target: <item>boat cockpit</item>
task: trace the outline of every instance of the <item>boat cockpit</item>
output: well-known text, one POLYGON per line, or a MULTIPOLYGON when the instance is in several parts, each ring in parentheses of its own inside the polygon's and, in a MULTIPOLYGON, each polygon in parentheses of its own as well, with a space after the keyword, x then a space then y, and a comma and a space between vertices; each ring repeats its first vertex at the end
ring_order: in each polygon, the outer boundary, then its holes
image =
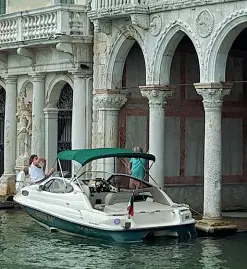
POLYGON ((75 188, 79 188, 90 202, 93 209, 108 212, 113 212, 114 207, 116 211, 120 212, 119 206, 121 205, 122 211, 126 212, 127 203, 133 193, 135 204, 142 204, 142 208, 151 207, 151 202, 154 208, 159 204, 165 206, 171 206, 171 201, 158 188, 150 184, 146 181, 137 179, 127 174, 113 174, 105 172, 101 172, 100 177, 99 175, 95 175, 91 172, 84 172, 79 178, 75 177, 75 178, 52 177, 38 187, 40 190, 52 193, 61 194, 72 193, 75 188))
MULTIPOLYGON (((137 179, 126 174, 110 174, 104 172, 108 177, 106 180, 106 176, 96 177, 93 180, 91 175, 89 179, 86 177, 81 177, 77 180, 78 184, 85 194, 89 199, 91 203, 93 208, 99 210, 103 211, 108 206, 110 206, 123 203, 127 205, 133 192, 135 202, 156 202, 165 205, 170 205, 170 201, 163 195, 158 188, 153 186, 146 181, 137 179)), ((92 175, 92 171, 88 173, 92 175)), ((87 172, 85 172, 84 175, 85 176, 87 172)))

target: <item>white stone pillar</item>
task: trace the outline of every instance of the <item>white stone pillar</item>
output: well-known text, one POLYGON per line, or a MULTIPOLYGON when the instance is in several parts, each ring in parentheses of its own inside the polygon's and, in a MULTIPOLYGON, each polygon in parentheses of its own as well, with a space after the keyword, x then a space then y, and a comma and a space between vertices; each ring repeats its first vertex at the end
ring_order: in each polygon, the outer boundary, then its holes
MULTIPOLYGON (((118 126, 119 120, 119 111, 122 106, 126 103, 127 99, 125 94, 120 94, 120 91, 110 90, 96 90, 94 96, 94 108, 98 114, 98 123, 93 123, 97 125, 97 129, 93 136, 97 136, 97 145, 93 146, 100 148, 114 148, 118 147, 118 136, 119 130, 118 126)), ((115 171, 115 165, 114 158, 108 158, 106 159, 98 160, 97 165, 97 170, 100 170, 112 173, 115 171)))
POLYGON ((150 170, 150 176, 151 174, 150 180, 153 184, 157 183, 160 188, 164 188, 165 167, 164 165, 166 156, 165 155, 165 112, 164 107, 166 98, 173 96, 173 90, 167 86, 155 86, 151 85, 149 86, 141 86, 140 88, 142 96, 148 98, 149 102, 149 153, 155 155, 156 159, 155 163, 152 166, 150 170))
MULTIPOLYGON (((87 97, 87 76, 83 74, 75 72, 74 74, 73 72, 74 78, 73 100, 72 123, 72 149, 84 149, 87 147, 86 138, 86 134, 87 130, 86 125, 87 121, 86 119, 87 97)), ((73 162, 72 169, 72 175, 77 174, 78 170, 82 167, 76 162, 73 162)))
POLYGON ((44 109, 45 125, 45 157, 47 160, 47 169, 49 169, 52 167, 56 167, 57 148, 58 127, 58 114, 59 110, 56 108, 51 108, 47 107, 44 109))
POLYGON ((33 88, 33 92, 32 113, 32 149, 31 154, 36 154, 41 157, 44 157, 45 153, 45 145, 44 124, 45 126, 44 117, 44 112, 43 112, 45 101, 45 75, 41 74, 33 74, 32 76, 33 88))
POLYGON ((86 110, 86 130, 87 128, 86 137, 86 144, 87 148, 91 148, 92 146, 92 123, 93 105, 93 78, 91 77, 90 76, 87 80, 87 94, 86 105, 87 103, 86 110))
POLYGON ((86 78, 84 75, 80 74, 74 73, 74 81, 73 98, 73 102, 72 123, 72 149, 81 149, 86 148, 86 78))
POLYGON ((17 128, 16 116, 17 108, 17 76, 6 76, 5 79, 6 86, 5 91, 6 91, 5 110, 5 122, 4 145, 4 173, 1 178, 0 191, 0 196, 7 196, 13 194, 15 191, 14 183, 15 177, 15 172, 16 150, 17 128))
POLYGON ((222 137, 221 128, 221 110, 224 96, 229 94, 231 90, 232 86, 231 84, 213 83, 203 84, 205 83, 196 83, 195 86, 197 93, 203 97, 203 102, 205 113, 205 134, 204 157, 204 205, 203 218, 208 219, 217 219, 221 218, 221 189, 222 185, 221 164, 222 155, 221 148, 221 135, 222 137))

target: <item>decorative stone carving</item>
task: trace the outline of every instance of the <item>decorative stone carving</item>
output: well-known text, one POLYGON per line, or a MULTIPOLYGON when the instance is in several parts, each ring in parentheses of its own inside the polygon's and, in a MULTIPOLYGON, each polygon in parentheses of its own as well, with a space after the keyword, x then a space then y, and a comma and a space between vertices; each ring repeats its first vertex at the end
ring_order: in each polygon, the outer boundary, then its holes
POLYGON ((131 15, 131 20, 132 24, 137 26, 143 29, 144 30, 148 30, 150 25, 149 19, 149 15, 141 14, 135 14, 131 15))
POLYGON ((18 131, 18 134, 24 132, 29 133, 27 134, 31 135, 32 125, 32 103, 30 102, 29 101, 26 105, 22 96, 20 99, 19 97, 18 107, 18 111, 16 115, 17 118, 19 123, 20 123, 20 127, 18 131))
POLYGON ((91 9, 87 14, 87 15, 91 20, 107 18, 111 20, 117 17, 122 16, 128 14, 148 14, 149 12, 149 7, 147 4, 139 3, 135 2, 131 3, 127 3, 127 2, 124 4, 115 2, 109 3, 111 2, 104 2, 104 7, 99 6, 94 4, 91 9))
POLYGON ((18 108, 16 116, 19 123, 18 134, 17 132, 18 144, 18 157, 16 161, 16 170, 22 170, 24 166, 28 164, 28 158, 30 153, 29 150, 31 142, 32 120, 32 103, 30 102, 29 101, 26 105, 25 102, 26 92, 24 91, 19 95, 18 102, 18 108))
POLYGON ((203 97, 203 102, 204 108, 205 110, 212 109, 219 109, 222 107, 223 99, 225 95, 229 95, 232 87, 232 83, 196 83, 194 85, 196 89, 197 93, 203 97))
POLYGON ((125 94, 120 94, 119 91, 96 91, 96 93, 94 97, 94 101, 95 107, 97 110, 105 109, 109 109, 118 110, 126 103, 127 99, 125 94))
POLYGON ((35 55, 30 49, 22 48, 18 48, 17 50, 17 54, 23 57, 25 57, 31 60, 30 66, 31 66, 33 71, 35 70, 36 66, 36 59, 35 55))
POLYGON ((142 96, 148 98, 149 102, 149 109, 152 110, 163 110, 166 103, 166 99, 173 96, 174 92, 175 91, 171 88, 167 86, 154 86, 152 85, 148 86, 139 86, 142 96))
POLYGON ((162 20, 160 16, 159 15, 155 15, 151 18, 150 23, 150 33, 154 36, 156 36, 160 34, 162 26, 162 20))
POLYGON ((196 24, 198 35, 204 38, 209 36, 212 32, 214 25, 214 18, 212 14, 207 10, 204 10, 200 12, 196 20, 196 24))

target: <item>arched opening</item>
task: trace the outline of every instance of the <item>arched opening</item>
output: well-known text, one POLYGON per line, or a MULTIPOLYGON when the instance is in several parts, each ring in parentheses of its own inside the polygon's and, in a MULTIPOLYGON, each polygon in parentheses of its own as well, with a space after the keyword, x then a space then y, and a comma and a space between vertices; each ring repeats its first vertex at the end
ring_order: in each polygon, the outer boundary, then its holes
POLYGON ((121 147, 130 149, 136 146, 141 146, 144 151, 148 151, 148 120, 149 116, 148 111, 148 104, 146 99, 140 94, 139 86, 146 85, 146 70, 144 57, 140 45, 136 41, 132 46, 124 62, 123 61, 124 66, 122 74, 122 91, 127 93, 127 101, 123 108, 121 109, 120 114, 119 143, 121 147))
POLYGON ((6 96, 5 89, 2 87, 0 87, 0 177, 4 172, 4 141, 5 123, 5 106, 6 96))
MULTIPOLYGON (((58 153, 65 150, 70 150, 71 148, 72 123, 72 119, 73 97, 73 91, 71 87, 67 82, 62 89, 59 97, 58 104, 57 106, 59 110, 58 115, 58 128, 57 145, 58 153)), ((65 171, 71 172, 71 161, 61 161, 61 165, 64 172, 65 171)))
MULTIPOLYGON (((231 43, 227 45, 231 48, 230 49, 227 55, 226 65, 221 67, 224 69, 219 71, 220 72, 225 71, 225 81, 233 82, 233 86, 230 95, 224 97, 224 101, 222 111, 222 174, 224 182, 231 182, 242 181, 243 176, 246 182, 247 168, 247 131, 246 127, 247 119, 246 115, 247 87, 247 28, 244 28, 233 41, 231 38, 231 43)), ((229 41, 228 36, 225 42, 229 41)), ((230 37, 231 33, 229 33, 230 37)))
MULTIPOLYGON (((201 100, 203 99, 197 94, 193 84, 200 81, 200 70, 198 56, 194 46, 190 38, 185 34, 180 40, 176 48, 172 59, 170 72, 169 83, 174 89, 175 92, 173 97, 169 99, 166 108, 166 115, 165 124, 166 130, 164 139, 165 141, 165 183, 169 184, 180 183, 188 183, 196 179, 198 180, 203 178, 204 140, 204 112, 201 100)), ((162 69, 160 75, 161 78, 163 74, 162 69)), ((166 61, 163 61, 163 65, 165 65, 166 61)))

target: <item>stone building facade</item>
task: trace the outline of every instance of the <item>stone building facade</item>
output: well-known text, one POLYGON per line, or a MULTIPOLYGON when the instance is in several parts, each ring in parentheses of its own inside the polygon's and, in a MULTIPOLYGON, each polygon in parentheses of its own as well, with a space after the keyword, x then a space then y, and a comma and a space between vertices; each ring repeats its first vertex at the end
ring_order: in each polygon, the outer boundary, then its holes
POLYGON ((245 45, 246 35, 246 1, 217 0, 203 1, 159 1, 131 0, 111 1, 97 0, 92 2, 88 15, 94 25, 94 72, 93 85, 94 91, 93 146, 113 147, 119 145, 123 147, 131 147, 137 144, 156 156, 157 160, 150 172, 162 188, 165 184, 166 191, 177 201, 189 203, 193 208, 204 209, 204 217, 220 218, 222 208, 245 206, 247 165, 246 154, 246 53, 245 45), (110 117, 111 111, 118 112, 119 123, 113 120, 98 124, 110 117), (112 140, 110 136, 104 136, 110 130, 118 130, 118 138, 112 140))
POLYGON ((2 153, 0 161, 3 165, 1 173, 0 196, 10 195, 14 193, 15 176, 28 162, 30 154, 36 154, 47 158, 49 167, 54 166, 57 152, 66 149, 91 147, 91 120, 92 110, 93 32, 92 25, 86 15, 87 7, 85 1, 45 1, 13 1, 9 0, 6 4, 6 14, 0 17, 0 54, 1 116, 1 133, 2 153))
MULTIPOLYGON (((137 144, 156 156, 157 160, 150 170, 151 175, 176 201, 189 203, 193 207, 199 210, 203 207, 204 217, 220 218, 221 208, 246 206, 247 150, 247 115, 246 111, 247 89, 247 52, 245 44, 247 35, 246 1, 218 0, 187 0, 173 1, 121 0, 61 1, 37 1, 37 6, 26 0, 17 7, 9 0, 9 6, 5 10, 10 13, 0 17, 0 49, 2 98, 5 102, 0 111, 5 111, 4 164, 4 173, 1 179, 1 194, 11 192, 11 180, 26 160, 26 156, 32 152, 46 156, 51 167, 58 149, 58 145, 75 148, 94 147, 132 147, 137 144), (20 12, 25 3, 32 10, 20 12), (19 141, 27 141, 20 145, 19 141)), ((94 167, 109 171, 115 170, 115 163, 110 160, 95 162, 94 167)))

